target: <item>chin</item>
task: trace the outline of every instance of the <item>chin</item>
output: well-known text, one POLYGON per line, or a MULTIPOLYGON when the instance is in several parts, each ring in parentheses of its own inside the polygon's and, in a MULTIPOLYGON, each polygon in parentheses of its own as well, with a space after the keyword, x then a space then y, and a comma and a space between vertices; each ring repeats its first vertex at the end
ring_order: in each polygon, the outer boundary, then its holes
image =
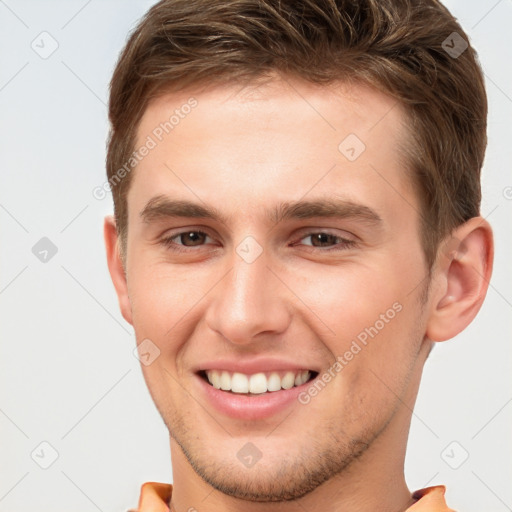
POLYGON ((254 502, 280 502, 297 500, 312 492, 324 483, 342 472, 369 447, 369 442, 355 442, 345 443, 340 440, 337 449, 333 450, 331 446, 324 446, 320 443, 304 439, 302 443, 298 442, 288 444, 289 440, 285 443, 278 443, 273 447, 261 448, 267 453, 272 453, 272 457, 266 457, 262 454, 261 459, 249 467, 245 466, 237 456, 238 445, 245 446, 245 441, 236 444, 237 448, 232 447, 233 439, 226 443, 224 449, 219 448, 222 444, 210 443, 206 445, 199 441, 188 436, 183 437, 179 436, 172 436, 180 447, 192 468, 206 483, 223 494, 242 500, 254 502), (225 453, 233 455, 226 457, 225 453))
POLYGON ((239 468, 231 467, 222 464, 218 466, 214 463, 207 466, 198 466, 191 463, 198 474, 204 481, 221 493, 242 500, 256 502, 279 502, 296 500, 310 493, 332 476, 330 471, 324 471, 320 474, 315 476, 301 470, 295 465, 275 467, 269 468, 265 466, 255 467, 241 471, 239 468))

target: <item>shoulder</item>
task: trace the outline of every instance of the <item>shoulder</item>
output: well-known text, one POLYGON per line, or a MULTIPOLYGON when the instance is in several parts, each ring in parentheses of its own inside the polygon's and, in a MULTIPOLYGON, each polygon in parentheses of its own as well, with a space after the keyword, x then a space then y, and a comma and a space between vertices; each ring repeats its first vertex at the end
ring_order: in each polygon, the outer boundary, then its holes
POLYGON ((172 492, 172 485, 158 482, 146 482, 141 487, 139 501, 137 509, 126 511, 129 512, 169 512, 169 504, 172 492))
POLYGON ((442 485, 438 485, 418 490, 413 493, 413 499, 417 500, 414 505, 407 509, 407 512, 457 512, 447 506, 445 499, 446 488, 442 485))

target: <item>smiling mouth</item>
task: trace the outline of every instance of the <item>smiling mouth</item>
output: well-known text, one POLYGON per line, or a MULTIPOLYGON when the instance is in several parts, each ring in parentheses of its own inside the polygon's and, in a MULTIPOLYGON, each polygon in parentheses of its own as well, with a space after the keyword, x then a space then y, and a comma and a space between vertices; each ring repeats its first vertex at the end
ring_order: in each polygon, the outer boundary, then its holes
POLYGON ((300 386, 314 379, 319 373, 309 370, 260 372, 249 375, 237 372, 231 372, 224 370, 204 370, 199 372, 199 376, 216 389, 227 392, 252 396, 275 392, 289 389, 300 386))

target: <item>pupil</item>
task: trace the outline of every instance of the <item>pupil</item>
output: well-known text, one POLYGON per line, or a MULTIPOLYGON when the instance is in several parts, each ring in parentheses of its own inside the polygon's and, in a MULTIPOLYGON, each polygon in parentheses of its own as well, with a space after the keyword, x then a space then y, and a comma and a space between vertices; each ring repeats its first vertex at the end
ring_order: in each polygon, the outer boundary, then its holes
POLYGON ((324 233, 317 233, 313 238, 313 245, 319 246, 328 245, 332 243, 332 241, 333 235, 328 234, 324 233), (315 242, 319 242, 316 245, 315 242))
POLYGON ((197 232, 190 232, 186 233, 181 236, 181 241, 184 245, 197 245, 197 242, 201 242, 204 235, 197 232), (189 244, 188 243, 189 241, 193 242, 189 244))

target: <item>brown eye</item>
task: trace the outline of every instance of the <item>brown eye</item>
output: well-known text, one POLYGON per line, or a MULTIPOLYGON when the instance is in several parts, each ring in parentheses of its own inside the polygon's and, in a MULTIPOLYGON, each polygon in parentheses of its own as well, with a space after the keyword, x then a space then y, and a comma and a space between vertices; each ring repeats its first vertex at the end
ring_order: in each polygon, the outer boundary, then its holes
POLYGON ((188 246, 192 246, 201 245, 205 240, 208 235, 205 233, 198 231, 191 231, 187 232, 183 232, 173 238, 179 239, 181 245, 188 246))
POLYGON ((334 251, 338 250, 338 251, 350 248, 356 246, 356 241, 349 239, 327 232, 320 231, 318 232, 311 232, 305 235, 301 239, 301 245, 306 246, 308 250, 312 250, 315 248, 324 248, 322 252, 334 251))
POLYGON ((337 243, 336 241, 340 238, 332 234, 324 233, 316 233, 307 236, 311 239, 311 245, 317 247, 323 247, 332 245, 337 243))
POLYGON ((189 229, 164 236, 159 242, 165 249, 176 253, 193 255, 191 254, 205 254, 205 252, 211 251, 218 247, 216 240, 206 233, 200 230, 193 230, 189 229))

